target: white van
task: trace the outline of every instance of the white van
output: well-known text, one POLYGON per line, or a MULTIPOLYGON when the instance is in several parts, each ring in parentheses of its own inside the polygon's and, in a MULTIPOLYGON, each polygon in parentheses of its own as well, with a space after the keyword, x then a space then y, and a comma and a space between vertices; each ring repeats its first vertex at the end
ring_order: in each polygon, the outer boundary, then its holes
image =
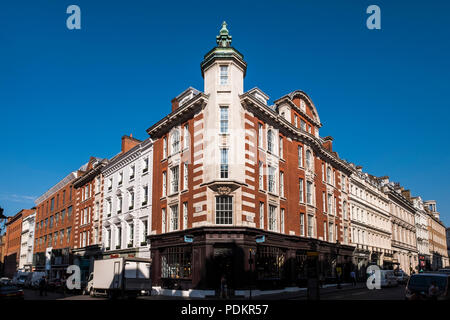
MULTIPOLYGON (((378 274, 380 275, 380 286, 383 287, 388 287, 397 286, 398 282, 393 270, 379 270, 379 273, 377 272, 373 271, 372 274, 368 272, 366 277, 370 277, 373 274, 375 274, 375 278, 376 278, 378 274)), ((378 279, 374 279, 377 280, 379 280, 378 279)))
POLYGON ((384 287, 398 286, 398 281, 396 276, 395 275, 393 270, 380 270, 381 278, 381 286, 384 287))

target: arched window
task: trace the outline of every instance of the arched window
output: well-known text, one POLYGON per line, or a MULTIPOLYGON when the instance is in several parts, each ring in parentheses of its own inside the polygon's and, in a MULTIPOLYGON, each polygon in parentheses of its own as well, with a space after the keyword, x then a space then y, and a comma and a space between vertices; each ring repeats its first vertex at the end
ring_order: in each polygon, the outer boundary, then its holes
POLYGON ((176 130, 172 133, 171 142, 171 154, 177 153, 179 151, 180 147, 180 134, 178 130, 176 130))
POLYGON ((268 147, 268 151, 272 153, 273 151, 273 135, 272 130, 269 129, 267 135, 268 147))
POLYGON ((308 150, 306 152, 306 164, 308 169, 311 169, 312 168, 311 157, 311 152, 312 151, 308 150))
POLYGON ((331 183, 331 168, 329 167, 327 167, 327 182, 330 183, 331 183))

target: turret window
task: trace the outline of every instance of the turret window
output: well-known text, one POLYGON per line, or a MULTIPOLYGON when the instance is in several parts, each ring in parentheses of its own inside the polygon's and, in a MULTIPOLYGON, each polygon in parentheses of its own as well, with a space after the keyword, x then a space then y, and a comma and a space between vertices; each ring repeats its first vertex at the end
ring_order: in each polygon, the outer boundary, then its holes
POLYGON ((223 178, 228 178, 228 149, 224 148, 222 148, 221 151, 221 156, 220 173, 220 177, 223 178))
POLYGON ((225 85, 228 84, 228 66, 224 65, 220 66, 220 83, 221 85, 225 85))
POLYGON ((220 107, 220 132, 223 133, 228 133, 228 107, 220 107))

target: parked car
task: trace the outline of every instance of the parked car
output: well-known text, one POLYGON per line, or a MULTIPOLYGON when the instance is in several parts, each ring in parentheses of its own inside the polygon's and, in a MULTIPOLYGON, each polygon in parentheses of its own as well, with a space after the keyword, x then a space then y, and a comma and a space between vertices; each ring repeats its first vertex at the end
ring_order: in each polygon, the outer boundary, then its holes
POLYGON ((439 289, 439 291, 437 298, 439 300, 450 300, 450 291, 449 287, 450 281, 450 275, 445 273, 422 273, 411 275, 407 284, 405 292, 405 300, 427 300, 432 298, 429 295, 429 289, 434 281, 439 289))
POLYGON ((394 274, 397 280, 397 282, 402 284, 406 284, 409 278, 409 276, 402 270, 398 270, 400 271, 394 271, 394 274))
POLYGON ((0 286, 0 300, 18 299, 22 299, 24 298, 24 294, 23 290, 11 284, 3 284, 1 285, 0 286))
POLYGON ((13 278, 12 283, 12 284, 17 286, 20 287, 24 287, 26 282, 28 278, 28 273, 19 273, 13 278))

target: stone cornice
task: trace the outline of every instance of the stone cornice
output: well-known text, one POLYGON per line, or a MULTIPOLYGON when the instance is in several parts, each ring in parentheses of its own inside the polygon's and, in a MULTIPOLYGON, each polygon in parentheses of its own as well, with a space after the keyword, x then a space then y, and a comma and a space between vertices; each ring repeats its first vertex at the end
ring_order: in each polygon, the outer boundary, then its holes
POLYGON ((406 199, 402 194, 400 194, 392 188, 391 187, 387 185, 384 189, 383 191, 387 194, 388 194, 389 198, 402 205, 406 208, 412 213, 415 214, 416 209, 411 202, 406 199))
POLYGON ((208 99, 208 95, 201 92, 195 96, 178 108, 146 130, 149 135, 152 139, 157 139, 170 130, 173 126, 177 125, 182 122, 182 120, 186 118, 197 110, 202 108, 207 105, 208 99))
POLYGON ((41 196, 35 200, 35 204, 38 205, 49 198, 51 196, 58 191, 74 180, 77 176, 77 172, 72 172, 64 178, 41 196))
MULTIPOLYGON (((104 176, 109 176, 118 170, 126 166, 140 157, 142 153, 146 152, 148 148, 152 148, 154 142, 149 138, 148 138, 137 145, 124 154, 118 156, 112 160, 106 165, 101 170, 104 176)), ((149 162, 149 167, 151 165, 149 162)))

